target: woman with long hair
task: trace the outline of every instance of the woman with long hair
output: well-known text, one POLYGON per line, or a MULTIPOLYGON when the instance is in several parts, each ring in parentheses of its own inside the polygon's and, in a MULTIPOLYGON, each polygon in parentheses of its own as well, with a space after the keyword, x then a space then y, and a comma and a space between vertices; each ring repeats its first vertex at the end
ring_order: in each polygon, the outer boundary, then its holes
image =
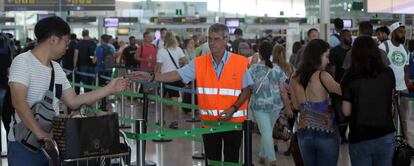
POLYGON ((257 64, 253 65, 249 70, 253 78, 254 84, 252 94, 249 105, 249 110, 252 111, 261 134, 260 157, 260 163, 264 163, 266 159, 271 166, 276 165, 276 158, 273 146, 273 140, 272 135, 273 127, 279 115, 280 110, 285 106, 286 109, 290 109, 290 102, 287 95, 286 88, 283 88, 284 82, 287 78, 286 76, 279 66, 275 65, 269 60, 272 53, 272 44, 268 42, 263 42, 259 47, 259 52, 261 61, 257 64))
POLYGON ((341 96, 341 90, 339 84, 332 78, 330 74, 324 71, 329 61, 328 57, 330 48, 328 43, 319 39, 315 39, 310 41, 304 50, 301 62, 297 71, 293 73, 293 77, 290 81, 291 88, 293 92, 293 106, 300 111, 297 135, 300 149, 304 163, 307 166, 337 165, 339 153, 339 143, 337 127, 334 118, 334 112, 328 109, 328 93, 335 93, 341 96))
POLYGON ((196 57, 195 42, 192 38, 188 39, 185 39, 184 42, 184 50, 183 50, 186 57, 188 61, 190 61, 194 59, 196 57))
POLYGON ((393 124, 392 103, 393 92, 395 89, 395 78, 392 69, 386 66, 380 58, 380 51, 375 42, 370 36, 361 36, 356 39, 353 45, 351 57, 351 67, 345 75, 341 83, 343 97, 342 106, 342 110, 345 116, 350 116, 351 120, 349 126, 349 153, 352 166, 388 166, 392 164, 395 147, 394 122, 393 124))
POLYGON ((285 73, 288 77, 293 73, 293 69, 292 65, 289 64, 286 60, 286 56, 285 51, 286 51, 285 47, 284 47, 280 45, 276 45, 273 47, 272 56, 272 62, 278 65, 285 73))
MULTIPOLYGON (((157 53, 157 64, 155 67, 155 73, 164 73, 176 70, 180 68, 180 66, 184 65, 187 61, 184 54, 182 50, 179 46, 175 36, 172 31, 167 31, 164 41, 164 48, 161 48, 157 53)), ((165 88, 163 96, 170 98, 174 101, 177 101, 180 96, 179 92, 177 91, 165 88)), ((178 108, 174 106, 171 108, 173 112, 172 115, 173 121, 170 123, 169 128, 176 129, 178 128, 178 108)), ((185 85, 180 81, 165 84, 178 87, 182 87, 185 85)))

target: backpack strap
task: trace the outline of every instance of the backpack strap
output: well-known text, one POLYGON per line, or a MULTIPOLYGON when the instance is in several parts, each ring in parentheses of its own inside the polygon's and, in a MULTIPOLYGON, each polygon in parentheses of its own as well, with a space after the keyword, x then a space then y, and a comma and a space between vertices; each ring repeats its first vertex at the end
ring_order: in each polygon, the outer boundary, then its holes
POLYGON ((387 50, 385 50, 388 57, 389 49, 388 41, 390 40, 386 40, 384 43, 385 49, 387 50))
POLYGON ((173 58, 171 54, 167 48, 165 48, 169 55, 171 59, 171 60, 177 69, 179 69, 179 67, 173 58))
POLYGON ((336 33, 332 34, 332 36, 335 36, 340 42, 340 35, 336 33))

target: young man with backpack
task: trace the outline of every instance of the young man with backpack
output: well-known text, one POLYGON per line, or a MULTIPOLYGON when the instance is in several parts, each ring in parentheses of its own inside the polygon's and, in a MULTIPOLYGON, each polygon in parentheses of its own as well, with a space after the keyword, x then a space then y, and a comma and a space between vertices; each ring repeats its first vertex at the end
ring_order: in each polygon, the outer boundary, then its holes
POLYGON ((329 43, 331 48, 333 48, 341 44, 340 33, 344 27, 344 24, 342 19, 338 18, 337 17, 334 21, 334 25, 335 29, 333 34, 330 36, 329 43))
POLYGON ((70 27, 65 21, 55 16, 42 19, 35 24, 34 32, 37 39, 38 43, 33 50, 18 55, 13 61, 10 68, 10 76, 8 81, 11 91, 12 101, 15 111, 13 120, 10 124, 12 132, 8 133, 8 164, 15 166, 31 166, 48 165, 49 161, 43 152, 38 147, 36 151, 16 136, 21 135, 22 131, 15 127, 23 124, 35 138, 37 142, 41 141, 45 143, 46 150, 51 150, 51 132, 44 130, 44 125, 40 125, 39 120, 35 119, 35 115, 31 108, 35 103, 46 100, 51 106, 54 113, 59 113, 59 100, 70 108, 75 109, 84 104, 93 104, 99 99, 126 89, 129 85, 128 79, 117 78, 112 80, 107 86, 78 96, 72 88, 64 72, 59 64, 53 60, 61 58, 65 53, 69 43, 70 27))
POLYGON ((383 42, 388 40, 388 37, 390 33, 390 31, 386 26, 382 26, 378 28, 377 28, 375 32, 376 36, 378 40, 379 44, 383 43, 383 42))
POLYGON ((96 48, 95 53, 94 63, 96 64, 95 71, 97 73, 102 74, 106 76, 111 76, 112 72, 112 68, 115 62, 114 58, 115 54, 115 49, 109 45, 110 36, 106 34, 103 34, 101 37, 101 44, 96 48))

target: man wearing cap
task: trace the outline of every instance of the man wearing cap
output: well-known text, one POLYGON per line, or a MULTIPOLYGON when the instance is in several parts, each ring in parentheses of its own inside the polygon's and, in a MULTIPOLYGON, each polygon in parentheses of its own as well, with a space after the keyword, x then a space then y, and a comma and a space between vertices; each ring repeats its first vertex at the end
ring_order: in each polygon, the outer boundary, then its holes
MULTIPOLYGON (((409 83, 409 76, 408 72, 409 58, 406 48, 404 47, 405 37, 405 26, 399 22, 395 22, 390 26, 391 36, 391 40, 384 41, 379 47, 381 49, 385 51, 390 62, 389 66, 393 71, 395 76, 396 84, 396 89, 399 94, 402 92, 407 92, 407 86, 409 83)), ((401 103, 400 107, 401 113, 401 120, 403 127, 403 131, 407 134, 407 121, 406 123, 407 105, 408 103, 407 98, 401 98, 401 103)))

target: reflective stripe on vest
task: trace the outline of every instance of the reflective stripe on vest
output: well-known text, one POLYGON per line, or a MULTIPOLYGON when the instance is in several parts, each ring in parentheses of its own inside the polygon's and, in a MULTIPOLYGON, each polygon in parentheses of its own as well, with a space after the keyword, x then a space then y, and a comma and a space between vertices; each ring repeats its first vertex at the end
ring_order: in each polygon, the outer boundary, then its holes
MULTIPOLYGON (((217 116, 221 114, 221 113, 225 111, 223 110, 200 110, 200 114, 203 115, 217 116)), ((240 110, 236 111, 235 113, 233 113, 232 117, 243 117, 247 115, 247 110, 240 110)))
POLYGON ((224 95, 235 96, 239 96, 241 92, 241 90, 227 89, 220 89, 219 92, 220 95, 224 95))
POLYGON ((216 88, 202 88, 198 87, 197 90, 198 93, 201 94, 212 95, 216 95, 218 91, 218 89, 216 88))
POLYGON ((212 95, 216 95, 218 92, 220 96, 221 95, 236 96, 239 96, 241 94, 241 90, 229 89, 224 88, 220 89, 216 88, 205 88, 199 87, 198 86, 197 91, 199 94, 212 95))

